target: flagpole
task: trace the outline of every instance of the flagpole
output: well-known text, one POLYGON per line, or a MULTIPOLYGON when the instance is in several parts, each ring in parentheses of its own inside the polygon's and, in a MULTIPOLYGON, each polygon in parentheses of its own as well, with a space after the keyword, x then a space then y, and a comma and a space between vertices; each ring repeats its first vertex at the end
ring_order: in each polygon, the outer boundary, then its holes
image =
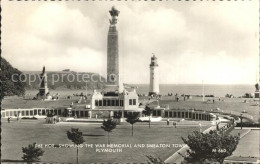
POLYGON ((203 87, 202 90, 202 98, 203 96, 202 100, 204 101, 204 96, 205 98, 204 91, 204 80, 202 80, 203 87))

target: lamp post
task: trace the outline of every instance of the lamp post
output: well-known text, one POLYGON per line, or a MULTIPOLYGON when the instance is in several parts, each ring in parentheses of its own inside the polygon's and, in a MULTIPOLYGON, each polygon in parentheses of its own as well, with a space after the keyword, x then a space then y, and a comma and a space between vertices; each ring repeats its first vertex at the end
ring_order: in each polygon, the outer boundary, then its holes
POLYGON ((241 131, 242 129, 242 122, 243 116, 242 118, 243 114, 240 114, 240 121, 241 131))

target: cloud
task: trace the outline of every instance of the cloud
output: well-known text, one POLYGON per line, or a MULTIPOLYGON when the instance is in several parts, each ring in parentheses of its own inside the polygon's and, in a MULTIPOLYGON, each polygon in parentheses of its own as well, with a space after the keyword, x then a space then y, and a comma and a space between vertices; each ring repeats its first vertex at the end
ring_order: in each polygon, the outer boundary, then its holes
POLYGON ((102 48, 100 43, 95 41, 95 38, 100 38, 100 33, 96 30, 97 26, 94 20, 92 20, 86 16, 83 15, 79 10, 75 9, 67 9, 66 5, 54 4, 48 4, 48 3, 41 6, 37 9, 35 13, 31 14, 27 21, 27 27, 31 32, 32 34, 41 38, 48 42, 50 42, 57 45, 82 47, 87 46, 92 47, 98 49, 102 48))
POLYGON ((233 3, 225 2, 215 2, 199 3, 195 3, 191 8, 192 15, 193 14, 197 16, 201 19, 203 18, 203 21, 209 21, 214 24, 220 26, 225 26, 222 28, 228 28, 232 30, 233 31, 235 30, 240 32, 251 33, 258 30, 258 16, 255 11, 258 11, 258 1, 253 1, 249 2, 245 1, 238 1, 233 3))
POLYGON ((187 5, 183 3, 157 2, 153 3, 141 2, 136 3, 128 2, 101 2, 88 2, 88 6, 81 3, 65 2, 42 3, 17 3, 3 2, 3 28, 3 56, 20 70, 41 70, 42 65, 45 65, 47 70, 61 70, 67 68, 76 71, 88 71, 106 74, 106 50, 107 34, 109 26, 109 11, 113 3, 121 11, 118 20, 119 42, 120 72, 125 83, 149 83, 149 68, 150 58, 153 52, 158 57, 160 76, 160 83, 199 83, 203 80, 207 83, 254 83, 256 70, 258 70, 258 15, 257 2, 215 2, 191 3, 187 5))

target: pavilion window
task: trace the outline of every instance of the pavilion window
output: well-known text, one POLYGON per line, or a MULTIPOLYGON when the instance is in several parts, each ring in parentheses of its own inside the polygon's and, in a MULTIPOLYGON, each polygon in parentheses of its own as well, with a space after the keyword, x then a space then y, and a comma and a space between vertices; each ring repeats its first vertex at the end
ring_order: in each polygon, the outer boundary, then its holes
POLYGON ((88 111, 85 111, 85 117, 88 117, 88 111))
POLYGON ((107 101, 105 100, 103 100, 103 106, 107 106, 107 101))
POLYGON ((38 115, 42 115, 41 110, 42 109, 38 109, 38 115))
POLYGON ((83 111, 80 111, 80 116, 83 117, 84 117, 84 115, 83 111))
POLYGON ((37 109, 34 109, 34 115, 37 115, 37 109))
POLYGON ((98 100, 95 100, 95 106, 98 106, 98 100))
POLYGON ((132 99, 129 99, 129 105, 132 105, 132 99))
POLYGON ((112 100, 112 105, 110 106, 115 106, 115 100, 112 100))
POLYGON ((157 116, 161 116, 161 110, 158 110, 157 112, 157 116))
POLYGON ((22 111, 21 114, 23 117, 25 115, 25 111, 22 111))
POLYGON ((57 115, 57 109, 54 110, 55 115, 57 115))
POLYGON ((193 113, 192 116, 193 119, 195 119, 195 113, 193 113))
POLYGON ((33 113, 33 110, 30 110, 30 114, 32 117, 33 113))
POLYGON ((46 109, 42 109, 42 115, 46 115, 46 109))
POLYGON ((107 100, 107 106, 108 106, 112 105, 110 104, 110 100, 107 100))
POLYGON ((1 115, 3 117, 5 117, 5 113, 7 112, 2 112, 1 115))
POLYGON ((124 113, 124 118, 126 118, 128 114, 125 110, 124 113))
POLYGON ((10 111, 10 116, 13 116, 13 111, 10 111))
POLYGON ((136 105, 136 99, 133 99, 133 105, 136 105))
POLYGON ((99 106, 102 106, 102 100, 99 100, 99 106))
POLYGON ((58 115, 61 115, 61 109, 58 110, 58 115))
POLYGON ((29 112, 30 111, 26 110, 26 116, 29 116, 29 112))
POLYGON ((14 111, 14 116, 18 116, 17 111, 14 111))
POLYGON ((153 116, 158 116, 156 114, 156 110, 153 110, 153 116))
POLYGON ((177 117, 177 116, 176 112, 173 112, 173 117, 177 117))
POLYGON ((188 112, 185 112, 185 118, 188 118, 188 112))
POLYGON ((165 111, 165 117, 168 117, 168 111, 165 111))
POLYGON ((182 113, 182 118, 186 117, 185 116, 185 113, 183 111, 182 113))
POLYGON ((116 100, 116 106, 119 106, 119 100, 116 100))
POLYGON ((9 114, 9 111, 6 111, 6 115, 8 118, 9 114))
POLYGON ((169 113, 169 117, 173 117, 172 113, 174 112, 170 111, 169 113))

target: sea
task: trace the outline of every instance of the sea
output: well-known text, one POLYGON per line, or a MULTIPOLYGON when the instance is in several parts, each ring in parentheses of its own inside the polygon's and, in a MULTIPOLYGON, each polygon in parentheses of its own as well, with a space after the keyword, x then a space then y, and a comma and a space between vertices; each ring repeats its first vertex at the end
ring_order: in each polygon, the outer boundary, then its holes
MULTIPOLYGON (((255 86, 253 85, 222 85, 206 84, 202 85, 196 84, 161 84, 159 87, 161 96, 162 95, 166 95, 169 93, 173 93, 174 96, 177 93, 179 95, 183 94, 188 95, 202 95, 203 93, 203 87, 204 89, 204 94, 207 95, 213 95, 216 97, 223 97, 227 94, 231 94, 236 97, 242 96, 246 93, 251 93, 252 95, 255 91, 255 86)), ((140 94, 147 94, 149 91, 149 85, 147 84, 135 84, 132 86, 137 86, 137 92, 140 94)))
MULTIPOLYGON (((222 85, 204 84, 204 94, 207 95, 213 95, 216 97, 225 97, 226 94, 231 94, 236 97, 238 97, 242 96, 246 93, 249 93, 254 94, 255 90, 255 86, 253 84, 251 85, 222 85)), ((186 94, 184 95, 202 95, 203 93, 203 85, 195 84, 161 84, 159 87, 161 96, 162 95, 166 95, 171 92, 174 96, 177 92, 178 95, 186 94)), ((50 93, 53 94, 59 93, 61 95, 71 95, 75 94, 86 93, 86 90, 76 90, 64 89, 62 90, 50 90, 50 93)), ((130 84, 130 86, 135 86, 138 94, 143 94, 147 95, 149 92, 149 84, 130 84)), ((38 90, 26 90, 26 95, 36 95, 38 92, 38 90)), ((87 93, 90 94, 94 91, 89 89, 88 88, 87 93)))

